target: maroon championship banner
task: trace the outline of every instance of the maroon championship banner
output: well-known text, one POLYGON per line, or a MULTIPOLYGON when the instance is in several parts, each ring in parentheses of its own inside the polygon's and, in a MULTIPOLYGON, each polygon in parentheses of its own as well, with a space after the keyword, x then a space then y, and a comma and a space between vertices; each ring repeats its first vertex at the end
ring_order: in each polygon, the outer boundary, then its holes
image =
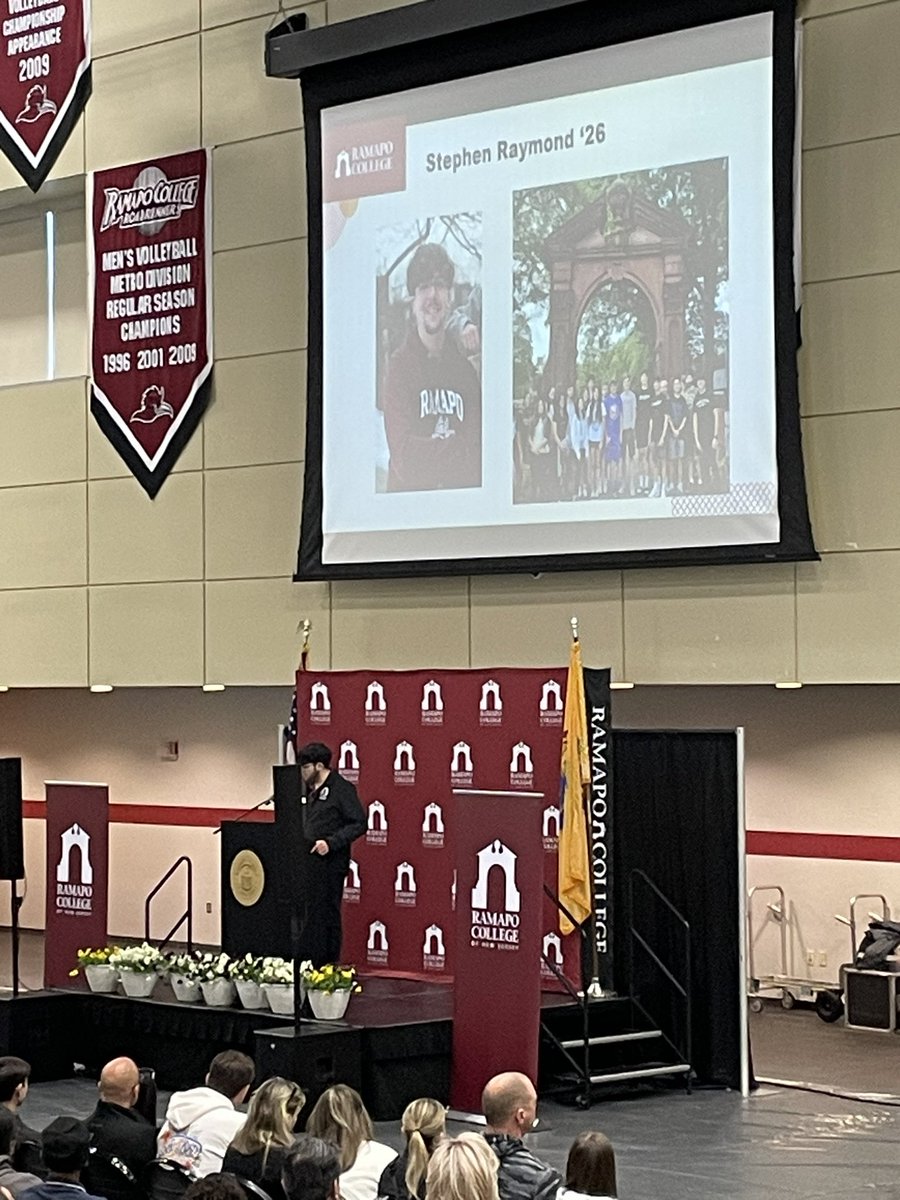
POLYGON ((45 987, 73 986, 70 972, 77 966, 76 953, 82 947, 104 947, 107 942, 108 876, 108 787, 99 784, 47 782, 46 787, 46 852, 45 987))
MULTIPOLYGON (((493 670, 385 672, 300 672, 297 676, 298 744, 319 740, 333 749, 333 767, 356 785, 368 822, 367 832, 351 849, 352 859, 344 890, 342 957, 365 971, 424 979, 451 979, 455 971, 454 787, 544 793, 541 817, 543 876, 530 882, 539 892, 544 882, 556 893, 559 826, 560 757, 566 669, 506 669, 493 670)), ((580 935, 560 936, 557 909, 545 896, 541 908, 541 949, 572 981, 580 981, 580 935)), ((543 988, 557 991, 561 986, 549 968, 539 963, 543 988)))
POLYGON ((200 150, 91 174, 88 185, 88 256, 91 304, 91 410, 99 425, 150 497, 154 497, 198 425, 208 401, 212 373, 211 218, 210 154, 200 150))
POLYGON ((1 0, 2 20, 0 50, 0 147, 31 189, 37 192, 55 162, 91 94, 91 0, 1 0))
POLYGON ((541 981, 540 968, 542 897, 533 884, 542 869, 541 827, 544 796, 473 792, 453 796, 457 819, 455 862, 457 867, 456 977, 463 985, 454 988, 451 1105, 455 1110, 481 1112, 481 1091, 488 1078, 505 1071, 519 1071, 537 1081, 541 981))

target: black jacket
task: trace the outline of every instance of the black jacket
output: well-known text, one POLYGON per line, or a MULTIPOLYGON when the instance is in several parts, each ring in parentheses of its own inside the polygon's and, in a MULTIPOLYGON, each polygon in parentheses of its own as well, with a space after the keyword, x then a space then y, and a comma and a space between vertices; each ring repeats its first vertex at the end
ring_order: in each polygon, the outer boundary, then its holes
POLYGON ((562 1181, 559 1173, 537 1158, 525 1146, 522 1140, 505 1134, 489 1133, 484 1135, 499 1159, 498 1186, 500 1200, 553 1200, 562 1181))
MULTIPOLYGON (((408 1164, 408 1156, 405 1150, 395 1159, 384 1168, 378 1186, 378 1197, 385 1197, 389 1200, 414 1200, 407 1189, 405 1177, 408 1164)), ((418 1200, 424 1200, 426 1193, 426 1182, 424 1176, 417 1192, 418 1200)))
POLYGON ((329 851, 325 861, 340 863, 346 872, 350 857, 350 845, 366 831, 366 818, 355 787, 335 771, 331 771, 322 786, 309 794, 305 807, 304 833, 311 843, 323 838, 328 843, 329 851))
POLYGON ((264 1166, 262 1149, 250 1155, 240 1152, 231 1144, 225 1152, 222 1167, 223 1172, 232 1173, 243 1179, 248 1179, 262 1188, 275 1200, 285 1200, 285 1194, 281 1182, 281 1171, 289 1148, 277 1146, 270 1147, 264 1166))
POLYGON ((13 1165, 17 1171, 33 1174, 42 1179, 46 1177, 47 1173, 43 1165, 41 1150, 42 1137, 39 1131, 30 1128, 22 1120, 17 1112, 14 1116, 14 1132, 15 1148, 12 1158, 13 1165))
MULTIPOLYGON (((157 1132, 155 1126, 134 1110, 100 1100, 87 1122, 91 1135, 91 1144, 103 1156, 119 1158, 139 1180, 144 1169, 157 1155, 157 1132)), ((96 1185, 109 1200, 131 1200, 133 1193, 124 1181, 121 1191, 116 1185, 116 1177, 112 1173, 108 1179, 105 1173, 103 1179, 103 1188, 99 1188, 100 1180, 89 1176, 88 1183, 96 1185)))

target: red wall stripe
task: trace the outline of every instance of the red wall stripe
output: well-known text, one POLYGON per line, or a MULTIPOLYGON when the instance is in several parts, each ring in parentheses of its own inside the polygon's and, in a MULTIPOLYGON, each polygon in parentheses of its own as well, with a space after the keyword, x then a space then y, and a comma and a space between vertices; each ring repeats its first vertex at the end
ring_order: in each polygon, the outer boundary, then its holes
MULTIPOLYGON (((776 831, 748 831, 746 835, 747 853, 756 856, 774 856, 884 862, 900 862, 900 838, 889 837, 776 831)), ((136 824, 209 828, 216 828, 224 820, 232 820, 240 814, 241 809, 112 803, 110 807, 110 822, 116 824, 136 824)), ((45 819, 45 801, 24 800, 22 813, 26 818, 45 819)), ((242 818, 249 821, 270 822, 275 818, 271 810, 258 810, 242 818)))

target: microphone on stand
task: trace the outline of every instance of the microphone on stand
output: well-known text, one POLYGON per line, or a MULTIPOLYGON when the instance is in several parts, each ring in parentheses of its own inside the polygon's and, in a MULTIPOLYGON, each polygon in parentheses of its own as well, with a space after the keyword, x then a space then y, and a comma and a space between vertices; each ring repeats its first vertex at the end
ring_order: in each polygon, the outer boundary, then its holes
MULTIPOLYGON (((272 795, 236 816, 232 820, 239 823, 252 813, 274 802, 275 797, 272 795)), ((221 833, 221 824, 213 831, 213 835, 221 833)))

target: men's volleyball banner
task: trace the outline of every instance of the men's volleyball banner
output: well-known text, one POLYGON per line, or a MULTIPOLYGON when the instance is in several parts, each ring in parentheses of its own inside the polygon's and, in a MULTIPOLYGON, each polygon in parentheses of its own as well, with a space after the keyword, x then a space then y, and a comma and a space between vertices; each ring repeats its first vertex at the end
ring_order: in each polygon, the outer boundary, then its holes
POLYGON ((91 93, 91 0, 66 0, 65 4, 49 0, 5 0, 0 9, 2 16, 0 60, 0 147, 31 189, 37 192, 61 152, 91 93))
POLYGON ((151 498, 155 496, 199 423, 208 401, 212 370, 211 227, 210 154, 204 149, 91 174, 88 186, 88 229, 91 308, 91 410, 98 424, 151 498))

